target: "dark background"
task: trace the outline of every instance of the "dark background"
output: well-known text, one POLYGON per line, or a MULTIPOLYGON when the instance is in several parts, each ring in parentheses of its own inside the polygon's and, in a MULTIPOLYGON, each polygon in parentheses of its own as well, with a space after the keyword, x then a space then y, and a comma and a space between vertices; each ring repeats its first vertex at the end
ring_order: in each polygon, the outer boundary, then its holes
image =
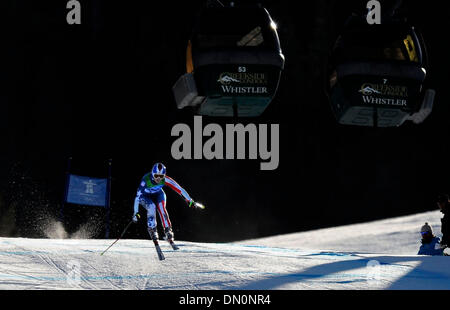
MULTIPOLYGON (((367 1, 262 1, 276 23, 286 63, 276 98, 262 116, 256 119, 240 119, 241 123, 280 124, 280 165, 276 171, 259 171, 260 160, 173 160, 169 150, 175 138, 170 136, 171 127, 182 122, 194 125, 191 111, 177 110, 170 88, 184 71, 185 47, 196 16, 205 1, 132 1, 82 0, 82 25, 66 24, 66 1, 2 0, 0 29, 0 234, 4 236, 45 237, 44 226, 58 217, 63 197, 67 158, 73 156, 71 173, 99 177, 105 177, 107 159, 112 158, 111 238, 117 237, 131 218, 136 189, 142 176, 159 160, 167 165, 168 173, 196 199, 208 206, 204 211, 188 209, 182 199, 167 188, 168 209, 177 239, 197 241, 228 241, 301 231, 410 214, 436 209, 434 198, 440 191, 448 191, 449 130, 448 73, 450 66, 448 47, 449 12, 442 1, 405 2, 402 9, 424 34, 431 60, 429 83, 437 92, 434 112, 421 126, 407 122, 400 128, 381 129, 341 126, 336 123, 323 89, 324 73, 329 52, 347 17, 355 10, 364 10, 367 1)), ((67 231, 74 231, 85 221, 101 222, 104 212, 101 208, 67 205, 67 231)), ((126 238, 147 238, 144 220, 127 231, 126 238)), ((209 119, 204 117, 202 122, 231 123, 231 119, 209 119)), ((95 237, 103 237, 101 226, 95 237)))

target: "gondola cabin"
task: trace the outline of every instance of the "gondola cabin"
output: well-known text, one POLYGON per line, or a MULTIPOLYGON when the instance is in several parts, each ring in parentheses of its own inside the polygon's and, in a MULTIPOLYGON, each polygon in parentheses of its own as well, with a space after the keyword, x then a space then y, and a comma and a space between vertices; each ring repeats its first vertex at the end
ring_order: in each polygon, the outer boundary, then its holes
POLYGON ((331 57, 328 84, 329 95, 333 113, 340 124, 362 126, 387 127, 394 127, 402 125, 406 120, 411 120, 415 123, 421 123, 431 112, 434 99, 434 90, 424 90, 424 84, 427 74, 427 66, 425 46, 422 39, 416 32, 414 28, 405 23, 393 23, 377 25, 370 25, 362 23, 350 23, 337 41, 331 57))
POLYGON ((198 115, 233 117, 256 117, 261 115, 275 96, 284 64, 284 57, 282 53, 276 27, 267 10, 261 7, 210 7, 204 9, 200 17, 187 46, 186 59, 186 73, 179 78, 173 88, 176 104, 179 109, 189 106, 194 107, 198 115))

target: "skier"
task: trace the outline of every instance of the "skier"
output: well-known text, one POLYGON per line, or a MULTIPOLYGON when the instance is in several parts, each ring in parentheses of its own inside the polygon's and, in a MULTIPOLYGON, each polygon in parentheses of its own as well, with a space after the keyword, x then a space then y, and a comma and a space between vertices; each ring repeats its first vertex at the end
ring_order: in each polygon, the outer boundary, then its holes
POLYGON ((199 208, 204 208, 202 205, 195 202, 184 189, 171 178, 166 175, 166 167, 161 163, 156 163, 150 172, 144 175, 137 191, 137 194, 134 203, 134 211, 132 219, 135 224, 138 220, 139 216, 139 205, 141 205, 147 210, 147 224, 150 237, 152 239, 156 246, 158 246, 158 238, 156 216, 156 212, 157 210, 163 226, 166 239, 170 242, 172 246, 176 249, 173 242, 174 236, 172 229, 172 225, 166 208, 166 195, 162 187, 166 185, 183 197, 190 207, 199 208))
POLYGON ((442 237, 441 246, 446 247, 450 245, 450 233, 449 228, 450 230, 449 215, 449 207, 450 203, 449 200, 449 196, 446 194, 441 194, 438 196, 437 203, 440 210, 444 215, 441 219, 441 229, 442 237))
POLYGON ((429 255, 434 256, 439 255, 443 255, 443 248, 441 248, 440 241, 439 237, 434 236, 433 234, 432 227, 427 223, 421 227, 421 231, 422 238, 421 242, 422 244, 419 250, 418 255, 429 255))

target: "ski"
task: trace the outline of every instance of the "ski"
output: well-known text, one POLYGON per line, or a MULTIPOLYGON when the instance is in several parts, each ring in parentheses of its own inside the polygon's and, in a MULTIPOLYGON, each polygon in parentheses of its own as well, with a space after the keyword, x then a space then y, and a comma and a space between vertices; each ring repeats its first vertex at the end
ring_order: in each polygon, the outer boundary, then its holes
POLYGON ((157 240, 153 240, 155 247, 159 260, 164 260, 165 258, 165 257, 161 249, 157 240))
POLYGON ((168 241, 171 246, 173 250, 178 250, 179 248, 174 242, 172 239, 169 239, 168 241))
POLYGON ((165 260, 164 254, 163 254, 161 249, 159 245, 156 245, 155 248, 156 248, 159 260, 165 260))

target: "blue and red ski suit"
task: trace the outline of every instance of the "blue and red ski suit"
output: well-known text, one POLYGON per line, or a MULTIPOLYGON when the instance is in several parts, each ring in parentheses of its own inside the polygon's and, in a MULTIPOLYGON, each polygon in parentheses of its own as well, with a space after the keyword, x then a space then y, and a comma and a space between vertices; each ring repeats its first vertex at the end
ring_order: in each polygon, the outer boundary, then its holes
POLYGON ((187 203, 192 202, 192 198, 189 195, 180 185, 167 175, 157 184, 151 173, 147 173, 142 179, 138 189, 134 204, 134 216, 138 213, 140 204, 147 210, 147 224, 150 229, 155 229, 157 225, 156 218, 156 210, 158 213, 164 228, 171 228, 172 226, 166 207, 166 195, 163 189, 164 185, 169 187, 183 197, 187 203))

